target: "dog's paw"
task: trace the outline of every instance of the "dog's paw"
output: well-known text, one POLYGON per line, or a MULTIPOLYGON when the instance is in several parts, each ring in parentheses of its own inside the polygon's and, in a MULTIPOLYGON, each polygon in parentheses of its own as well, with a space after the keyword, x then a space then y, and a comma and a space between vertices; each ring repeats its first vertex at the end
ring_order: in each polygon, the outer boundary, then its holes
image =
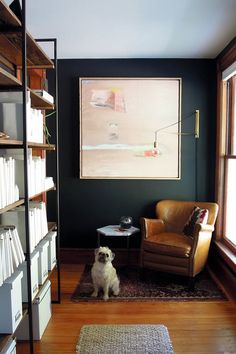
POLYGON ((109 297, 106 293, 103 297, 103 298, 106 302, 109 298, 109 297))
POLYGON ((97 297, 98 296, 98 292, 96 291, 95 291, 90 295, 93 297, 97 297))
POLYGON ((112 293, 116 296, 118 296, 120 291, 119 289, 115 291, 112 293))

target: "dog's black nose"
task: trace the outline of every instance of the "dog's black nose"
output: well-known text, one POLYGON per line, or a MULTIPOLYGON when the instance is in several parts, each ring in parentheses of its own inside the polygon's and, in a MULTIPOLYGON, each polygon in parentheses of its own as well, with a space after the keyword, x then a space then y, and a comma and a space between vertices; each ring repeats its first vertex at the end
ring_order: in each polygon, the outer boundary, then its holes
POLYGON ((109 254, 101 252, 99 252, 99 256, 103 256, 104 258, 104 256, 108 258, 109 256, 109 254))

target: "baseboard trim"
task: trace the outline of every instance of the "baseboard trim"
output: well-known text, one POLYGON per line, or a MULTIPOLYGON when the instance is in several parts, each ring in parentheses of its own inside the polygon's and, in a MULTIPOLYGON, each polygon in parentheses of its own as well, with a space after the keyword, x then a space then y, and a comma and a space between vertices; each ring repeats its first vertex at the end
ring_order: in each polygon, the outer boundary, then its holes
POLYGON ((228 299, 234 302, 236 302, 236 276, 228 266, 227 264, 220 256, 216 251, 213 256, 212 254, 211 254, 208 261, 208 269, 211 275, 214 280, 226 295, 228 299))
MULTIPOLYGON (((89 248, 84 249, 78 248, 61 248, 60 251, 60 262, 66 264, 92 264, 94 261, 94 249, 87 249, 89 248)), ((131 265, 138 265, 139 263, 139 249, 130 249, 128 255, 128 250, 126 249, 112 249, 112 250, 115 254, 114 264, 117 265, 125 265, 128 263, 131 265)))

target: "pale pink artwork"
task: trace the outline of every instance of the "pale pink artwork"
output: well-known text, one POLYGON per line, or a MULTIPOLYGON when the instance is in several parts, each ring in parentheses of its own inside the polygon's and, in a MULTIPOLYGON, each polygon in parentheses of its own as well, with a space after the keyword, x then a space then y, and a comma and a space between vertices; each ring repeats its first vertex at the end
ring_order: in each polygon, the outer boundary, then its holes
POLYGON ((180 179, 180 119, 181 79, 177 78, 170 79, 162 78, 80 78, 80 178, 123 179, 180 179))

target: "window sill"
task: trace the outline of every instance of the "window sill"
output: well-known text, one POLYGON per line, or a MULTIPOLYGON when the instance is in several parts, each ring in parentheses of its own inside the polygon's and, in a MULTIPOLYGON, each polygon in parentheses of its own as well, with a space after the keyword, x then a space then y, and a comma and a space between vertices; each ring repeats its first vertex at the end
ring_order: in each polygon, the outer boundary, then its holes
POLYGON ((214 244, 217 250, 221 256, 225 261, 230 268, 231 268, 234 273, 236 273, 236 255, 225 245, 222 242, 218 241, 214 241, 214 244))

